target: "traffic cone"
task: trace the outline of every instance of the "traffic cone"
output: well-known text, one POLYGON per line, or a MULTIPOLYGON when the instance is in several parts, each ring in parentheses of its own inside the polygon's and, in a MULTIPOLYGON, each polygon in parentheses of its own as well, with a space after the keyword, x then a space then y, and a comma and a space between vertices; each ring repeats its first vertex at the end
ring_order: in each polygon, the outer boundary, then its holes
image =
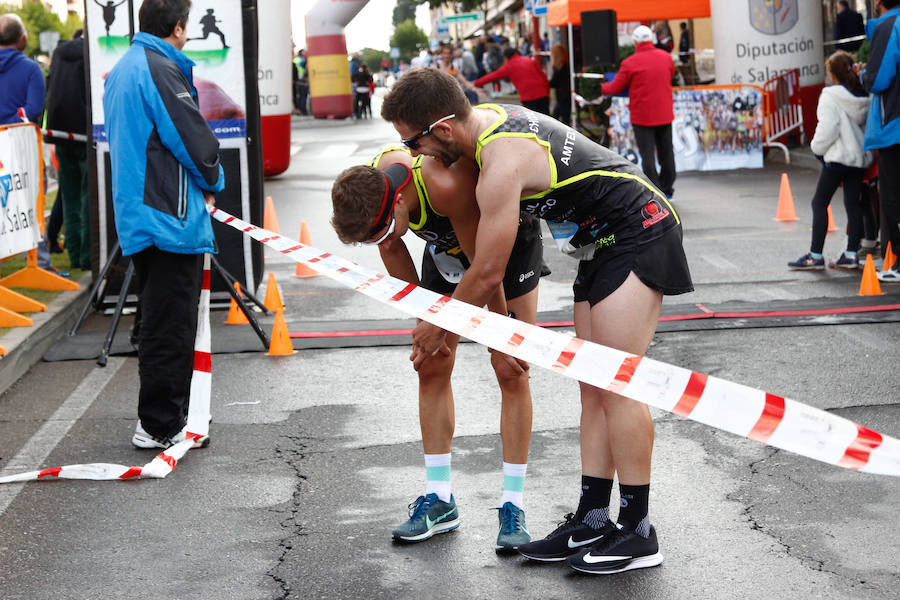
POLYGON ((834 221, 831 205, 830 204, 827 208, 828 223, 827 228, 827 232, 833 232, 838 230, 834 221))
POLYGON ((284 308, 284 305, 282 301, 274 275, 274 273, 270 272, 268 278, 264 303, 265 307, 270 311, 275 312, 284 308))
POLYGON ((283 356, 290 355, 294 353, 282 308, 276 310, 276 317, 271 336, 270 348, 266 355, 273 356, 283 356))
POLYGON ((793 200, 789 183, 787 173, 782 173, 780 189, 777 209, 775 221, 789 222, 798 220, 795 211, 793 200))
MULTIPOLYGON (((229 325, 240 325, 249 323, 248 319, 238 305, 233 296, 230 303, 229 312, 224 324, 229 325)), ((240 283, 234 281, 234 288, 238 295, 241 295, 240 283)))
MULTIPOLYGON (((298 262, 296 267, 295 276, 298 277, 305 278, 318 276, 318 273, 310 267, 302 263, 298 262)), ((309 246, 311 243, 308 227, 306 222, 302 220, 301 225, 299 239, 300 243, 309 246)))
POLYGON ((882 268, 882 272, 884 272, 891 269, 895 263, 897 259, 892 250, 891 243, 889 240, 888 242, 885 255, 882 268))
POLYGON ((866 296, 880 295, 883 293, 881 289, 879 281, 876 274, 871 254, 867 254, 860 289, 857 295, 866 296))
POLYGON ((274 233, 280 233, 278 222, 273 202, 271 196, 266 196, 263 226, 263 228, 274 233))

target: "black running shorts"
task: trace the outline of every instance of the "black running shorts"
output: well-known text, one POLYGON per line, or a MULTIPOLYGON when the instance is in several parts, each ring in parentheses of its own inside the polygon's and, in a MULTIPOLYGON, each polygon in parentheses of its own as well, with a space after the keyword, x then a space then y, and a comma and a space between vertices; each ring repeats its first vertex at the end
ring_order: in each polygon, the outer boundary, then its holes
POLYGON ((633 271, 645 285, 666 295, 677 295, 693 291, 692 281, 682 243, 682 229, 680 223, 655 240, 639 245, 637 239, 633 238, 596 251, 593 259, 580 262, 576 279, 573 288, 575 302, 587 301, 593 306, 608 296, 624 283, 629 273, 633 271))
MULTIPOLYGON (((539 219, 529 217, 519 229, 506 270, 503 282, 506 299, 512 299, 525 295, 536 287, 540 278, 542 254, 542 244, 539 219)), ((425 288, 444 295, 452 295, 457 284, 446 281, 437 268, 427 246, 422 261, 422 273, 420 285, 425 288)))

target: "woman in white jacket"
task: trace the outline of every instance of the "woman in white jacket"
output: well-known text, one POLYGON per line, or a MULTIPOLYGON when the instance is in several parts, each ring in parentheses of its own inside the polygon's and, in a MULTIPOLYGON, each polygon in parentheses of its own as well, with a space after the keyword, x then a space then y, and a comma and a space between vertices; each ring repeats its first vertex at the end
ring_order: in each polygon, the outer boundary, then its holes
POLYGON ((811 148, 823 164, 812 201, 813 219, 810 252, 787 265, 793 270, 823 270, 826 264, 822 254, 828 224, 827 209, 837 188, 843 183, 844 203, 848 219, 848 237, 846 249, 838 259, 828 264, 833 269, 856 269, 859 265, 856 253, 862 236, 863 222, 860 196, 865 169, 872 161, 872 153, 863 150, 863 130, 869 107, 869 99, 853 69, 853 57, 845 51, 837 51, 826 60, 826 72, 834 84, 823 89, 820 96, 817 111, 818 122, 811 148))

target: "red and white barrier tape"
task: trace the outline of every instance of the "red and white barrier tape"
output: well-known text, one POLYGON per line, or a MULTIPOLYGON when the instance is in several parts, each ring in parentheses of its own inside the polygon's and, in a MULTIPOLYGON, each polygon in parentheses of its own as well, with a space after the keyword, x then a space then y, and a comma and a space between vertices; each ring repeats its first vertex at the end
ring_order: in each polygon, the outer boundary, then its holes
POLYGON ((87 135, 68 132, 50 129, 41 129, 42 134, 48 137, 68 140, 72 141, 87 142, 87 135))
POLYGON ((269 247, 347 286, 415 317, 531 363, 641 402, 720 429, 830 464, 871 473, 900 476, 900 441, 864 427, 844 418, 790 399, 644 357, 634 355, 560 333, 544 329, 443 296, 247 223, 219 209, 209 208, 212 217, 239 230, 269 247))
POLYGON ((94 480, 122 480, 138 478, 163 478, 173 471, 177 463, 198 439, 208 435, 210 414, 211 376, 210 329, 209 322, 210 287, 210 257, 207 253, 204 257, 202 285, 198 310, 198 326, 195 341, 194 368, 191 384, 186 439, 175 444, 157 455, 143 467, 101 463, 82 464, 57 467, 0 477, 0 484, 32 481, 52 478, 94 480))

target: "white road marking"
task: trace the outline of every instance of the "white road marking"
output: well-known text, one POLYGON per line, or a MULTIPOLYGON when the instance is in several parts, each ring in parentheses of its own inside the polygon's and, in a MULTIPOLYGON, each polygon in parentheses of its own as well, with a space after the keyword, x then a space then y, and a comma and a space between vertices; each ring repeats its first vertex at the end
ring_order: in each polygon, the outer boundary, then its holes
POLYGON ((359 144, 353 143, 337 143, 327 145, 313 158, 333 158, 346 157, 354 154, 359 146, 359 144))
MULTIPOLYGON (((126 358, 110 357, 106 368, 96 368, 88 374, 56 411, 23 446, 19 451, 0 472, 0 477, 27 471, 40 469, 42 464, 70 429, 86 411, 125 362, 126 358)), ((2 515, 24 486, 24 482, 0 486, 0 515, 2 515)))
POLYGON ((726 271, 739 271, 740 269, 737 265, 718 255, 712 254, 703 254, 702 258, 717 268, 726 271))
POLYGON ((293 145, 292 147, 291 145, 290 155, 293 156, 295 155, 302 150, 303 146, 301 145, 293 145))

